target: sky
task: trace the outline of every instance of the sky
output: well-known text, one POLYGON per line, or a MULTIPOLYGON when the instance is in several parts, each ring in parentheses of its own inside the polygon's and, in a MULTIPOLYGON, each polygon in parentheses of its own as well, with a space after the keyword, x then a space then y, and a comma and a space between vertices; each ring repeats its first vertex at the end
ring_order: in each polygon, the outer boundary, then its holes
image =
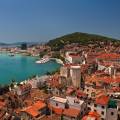
POLYGON ((6 43, 21 42, 45 42, 52 39, 69 33, 78 32, 82 32, 96 34, 104 35, 115 38, 120 39, 120 0, 0 0, 0 42, 6 43))

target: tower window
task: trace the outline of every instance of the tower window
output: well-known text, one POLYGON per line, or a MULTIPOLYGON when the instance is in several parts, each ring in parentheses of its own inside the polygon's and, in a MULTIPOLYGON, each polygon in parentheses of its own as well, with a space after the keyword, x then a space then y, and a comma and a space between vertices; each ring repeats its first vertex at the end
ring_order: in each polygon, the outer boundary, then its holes
POLYGON ((90 102, 87 103, 90 105, 90 102))
POLYGON ((95 105, 94 103, 94 107, 97 107, 96 103, 95 105))
POLYGON ((94 112, 97 112, 95 109, 94 112))
POLYGON ((114 115, 114 112, 111 112, 111 115, 114 115))
POLYGON ((102 106, 103 109, 106 107, 102 106))
POLYGON ((102 110, 101 114, 104 115, 104 112, 102 110))
POLYGON ((56 106, 58 106, 58 103, 56 103, 56 106))

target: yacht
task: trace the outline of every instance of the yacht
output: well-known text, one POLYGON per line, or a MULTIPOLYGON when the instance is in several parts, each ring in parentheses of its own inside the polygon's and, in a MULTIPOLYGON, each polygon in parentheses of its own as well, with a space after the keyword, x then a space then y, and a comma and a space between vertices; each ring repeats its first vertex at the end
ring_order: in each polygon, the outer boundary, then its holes
POLYGON ((35 62, 41 64, 48 62, 50 60, 49 57, 45 57, 43 58, 42 58, 39 60, 35 62))

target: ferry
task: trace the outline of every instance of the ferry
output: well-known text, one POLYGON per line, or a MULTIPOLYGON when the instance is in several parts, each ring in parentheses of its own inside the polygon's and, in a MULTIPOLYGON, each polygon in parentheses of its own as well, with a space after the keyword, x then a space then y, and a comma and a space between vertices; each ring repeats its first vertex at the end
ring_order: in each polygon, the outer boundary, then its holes
POLYGON ((44 58, 39 59, 41 60, 36 61, 36 63, 41 64, 48 62, 50 59, 48 57, 44 57, 44 58))

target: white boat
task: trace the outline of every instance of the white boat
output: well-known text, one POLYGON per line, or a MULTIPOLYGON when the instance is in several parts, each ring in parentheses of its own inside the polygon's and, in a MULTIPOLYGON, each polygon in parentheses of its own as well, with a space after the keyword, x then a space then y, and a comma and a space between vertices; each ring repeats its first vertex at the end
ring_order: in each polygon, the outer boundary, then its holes
POLYGON ((48 62, 50 60, 47 56, 46 58, 42 58, 39 60, 35 62, 39 64, 40 64, 48 62))

